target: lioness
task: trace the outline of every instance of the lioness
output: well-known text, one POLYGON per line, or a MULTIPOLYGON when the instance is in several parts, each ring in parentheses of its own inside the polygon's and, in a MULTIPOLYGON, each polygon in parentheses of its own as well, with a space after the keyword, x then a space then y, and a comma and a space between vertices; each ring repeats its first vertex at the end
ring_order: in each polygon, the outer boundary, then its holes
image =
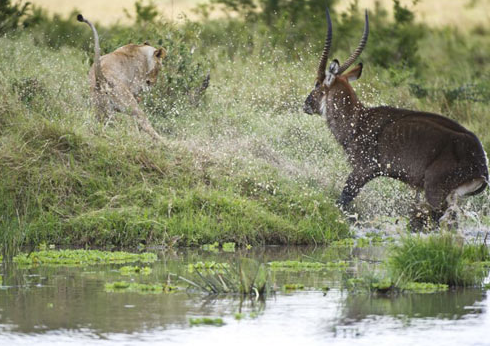
POLYGON ((134 116, 137 121, 139 127, 155 139, 162 140, 161 136, 155 131, 145 115, 138 106, 138 95, 143 91, 147 91, 156 83, 158 74, 162 64, 162 60, 166 55, 165 49, 161 48, 157 49, 147 44, 140 45, 130 44, 123 46, 108 54, 100 56, 99 36, 94 25, 79 14, 76 20, 87 23, 93 31, 95 50, 94 62, 89 73, 90 85, 93 99, 99 114, 109 115, 115 111, 127 112, 134 116))

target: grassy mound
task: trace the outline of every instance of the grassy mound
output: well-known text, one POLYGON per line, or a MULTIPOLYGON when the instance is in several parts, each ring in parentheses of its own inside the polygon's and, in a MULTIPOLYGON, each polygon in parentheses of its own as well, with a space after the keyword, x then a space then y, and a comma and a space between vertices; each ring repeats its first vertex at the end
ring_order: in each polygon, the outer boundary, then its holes
MULTIPOLYGON (((86 76, 89 66, 82 52, 75 49, 52 50, 37 46, 27 36, 14 39, 1 38, 0 59, 0 177, 0 224, 2 243, 15 247, 38 244, 42 242, 69 245, 112 246, 134 246, 140 243, 153 244, 177 241, 179 245, 194 245, 206 243, 232 241, 241 244, 290 244, 322 243, 344 237, 348 230, 333 203, 320 191, 297 183, 263 160, 254 160, 253 170, 234 171, 229 163, 190 149, 188 144, 170 137, 167 144, 154 144, 143 134, 139 134, 129 116, 119 115, 114 124, 104 127, 97 121, 90 106, 86 76)), ((234 167, 247 165, 248 161, 237 158, 234 167)))
MULTIPOLYGON (((0 228, 1 243, 13 249, 42 242, 71 245, 110 246, 133 246, 141 243, 191 245, 231 242, 239 244, 292 244, 325 243, 344 237, 349 230, 332 201, 339 196, 350 169, 344 154, 321 117, 305 115, 301 107, 312 87, 325 32, 323 14, 313 26, 311 16, 305 13, 294 26, 288 21, 270 22, 261 18, 253 25, 244 17, 175 24, 157 20, 156 12, 142 11, 132 26, 100 27, 102 51, 106 53, 128 42, 150 42, 166 47, 168 54, 158 83, 151 93, 143 95, 141 104, 156 129, 167 141, 156 146, 143 134, 139 134, 132 119, 120 113, 106 126, 97 121, 90 103, 87 75, 93 54, 91 31, 72 17, 25 16, 32 22, 10 28, 0 40, 0 228), (210 70, 211 84, 203 95, 199 88, 210 70)), ((362 79, 352 85, 366 106, 388 105, 440 113, 456 120, 477 134, 486 149, 490 146, 488 107, 488 54, 482 47, 488 46, 488 28, 469 28, 466 33, 450 27, 437 29, 415 22, 412 11, 395 2, 393 20, 382 10, 370 13, 372 28, 370 40, 362 57, 365 66, 362 79)), ((380 178, 368 183, 353 203, 353 212, 372 227, 381 227, 407 215, 413 200, 413 191, 401 182, 380 178)), ((359 36, 363 15, 359 8, 352 6, 345 14, 333 14, 335 32, 342 40, 334 40, 331 57, 344 61, 359 36)), ((489 189, 465 202, 468 223, 489 225, 490 206, 489 189)))

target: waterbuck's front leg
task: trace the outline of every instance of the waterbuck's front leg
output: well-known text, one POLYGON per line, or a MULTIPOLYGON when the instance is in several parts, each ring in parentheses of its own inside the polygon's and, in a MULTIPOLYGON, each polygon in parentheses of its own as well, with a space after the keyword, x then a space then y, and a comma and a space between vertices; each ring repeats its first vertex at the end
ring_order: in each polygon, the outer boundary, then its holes
POLYGON ((346 208, 349 204, 358 194, 363 186, 378 175, 371 171, 355 170, 351 172, 346 182, 340 197, 336 203, 344 210, 346 210, 346 208))

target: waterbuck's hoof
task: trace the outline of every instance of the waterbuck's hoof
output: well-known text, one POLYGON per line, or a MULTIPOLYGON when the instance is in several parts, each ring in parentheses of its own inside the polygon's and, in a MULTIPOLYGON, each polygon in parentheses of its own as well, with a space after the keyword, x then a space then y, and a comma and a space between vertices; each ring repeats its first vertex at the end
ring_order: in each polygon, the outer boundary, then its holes
POLYGON ((356 213, 353 207, 349 206, 342 205, 341 203, 337 203, 337 205, 338 207, 349 223, 354 224, 359 221, 359 217, 358 213, 356 213))
POLYGON ((419 208, 414 208, 410 211, 409 218, 409 223, 410 231, 415 233, 416 232, 421 232, 428 228, 429 222, 429 217, 428 212, 419 208))

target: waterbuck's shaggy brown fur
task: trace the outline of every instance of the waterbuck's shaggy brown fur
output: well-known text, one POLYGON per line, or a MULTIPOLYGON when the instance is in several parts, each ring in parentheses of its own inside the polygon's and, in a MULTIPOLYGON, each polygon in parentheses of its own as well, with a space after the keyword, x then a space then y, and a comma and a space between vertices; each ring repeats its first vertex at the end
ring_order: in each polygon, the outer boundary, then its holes
POLYGON ((364 32, 359 46, 342 66, 334 59, 326 72, 326 66, 332 38, 332 23, 327 9, 328 30, 324 49, 318 70, 316 86, 305 101, 304 111, 310 114, 315 113, 325 115, 329 127, 336 139, 343 148, 353 169, 346 182, 338 202, 343 209, 354 199, 364 185, 376 177, 385 176, 400 180, 419 190, 424 190, 426 199, 431 211, 432 218, 437 222, 455 200, 460 196, 478 194, 484 190, 488 184, 487 158, 480 141, 474 134, 453 120, 437 114, 387 107, 366 108, 358 99, 350 83, 360 77, 362 72, 362 63, 347 73, 342 74, 358 58, 367 42, 369 30, 368 17, 366 12, 364 32))

